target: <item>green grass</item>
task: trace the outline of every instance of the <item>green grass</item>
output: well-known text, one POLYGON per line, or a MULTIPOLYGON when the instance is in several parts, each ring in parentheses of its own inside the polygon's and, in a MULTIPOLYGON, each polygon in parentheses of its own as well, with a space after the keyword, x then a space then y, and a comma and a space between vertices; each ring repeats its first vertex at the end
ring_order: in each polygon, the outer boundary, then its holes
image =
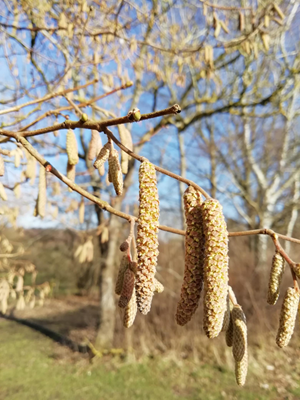
POLYGON ((129 363, 119 358, 109 359, 100 359, 93 365, 81 355, 74 354, 45 337, 41 334, 14 322, 0 319, 0 340, 1 344, 0 359, 0 399, 19 400, 35 399, 48 400, 107 400, 131 399, 152 400, 161 399, 165 400, 178 399, 239 399, 244 400, 295 399, 299 398, 299 389, 294 388, 284 396, 279 395, 272 386, 267 391, 259 386, 259 378, 255 375, 255 368, 250 369, 248 382, 245 388, 236 387, 233 371, 226 368, 180 360, 176 361, 152 359, 148 359, 142 362, 129 363))

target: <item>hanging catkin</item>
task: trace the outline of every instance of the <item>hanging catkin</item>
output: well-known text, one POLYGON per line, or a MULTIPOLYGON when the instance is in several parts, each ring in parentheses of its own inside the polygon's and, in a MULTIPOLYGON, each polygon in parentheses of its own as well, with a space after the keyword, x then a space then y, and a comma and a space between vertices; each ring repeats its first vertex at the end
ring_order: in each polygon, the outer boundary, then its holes
POLYGON ((45 214, 46 202, 46 171, 44 167, 45 166, 40 166, 39 177, 38 195, 37 204, 37 215, 38 215, 42 218, 44 218, 45 214))
POLYGON ((227 332, 228 328, 229 328, 230 320, 230 316, 231 312, 230 307, 230 300, 228 295, 227 298, 227 308, 224 314, 224 316, 222 328, 222 332, 227 332))
POLYGON ((229 317, 229 324, 226 331, 226 343, 228 347, 232 347, 233 343, 233 329, 232 312, 233 306, 238 303, 237 302, 235 295, 231 287, 232 286, 228 286, 228 290, 230 294, 229 299, 230 314, 229 317), (234 304, 232 303, 233 300, 234 304))
POLYGON ((281 348, 287 346, 291 338, 294 331, 295 323, 298 309, 299 301, 299 292, 291 287, 287 289, 283 302, 280 315, 279 329, 278 330, 276 340, 277 345, 281 348))
POLYGON ((214 338, 218 336, 222 328, 224 317, 227 307, 228 279, 228 234, 225 220, 222 211, 222 207, 218 201, 214 199, 208 199, 202 204, 203 214, 203 227, 205 238, 204 282, 205 295, 204 304, 204 331, 209 338, 214 338))
POLYGON ((0 155, 0 176, 3 176, 5 172, 5 166, 3 157, 0 155))
POLYGON ((158 235, 159 213, 159 203, 156 176, 155 167, 147 160, 142 162, 139 171, 139 213, 137 229, 137 250, 138 258, 137 262, 136 287, 137 302, 138 308, 141 313, 146 314, 150 311, 153 294, 155 287, 154 281, 158 252, 158 235))
POLYGON ((120 265, 116 282, 115 291, 116 294, 119 295, 121 294, 123 283, 124 278, 124 274, 127 269, 129 265, 129 261, 127 255, 123 255, 121 261, 120 265))
MULTIPOLYGON (((73 182, 75 182, 76 172, 76 166, 74 165, 72 165, 68 163, 67 166, 67 178, 71 180, 73 182)), ((72 190, 69 186, 68 188, 69 192, 72 192, 72 190)))
POLYGON ((79 206, 79 222, 81 225, 84 221, 85 208, 84 199, 82 198, 80 203, 79 206))
POLYGON ((7 201, 7 195, 4 187, 2 183, 0 181, 0 198, 5 201, 7 201))
POLYGON ((125 309, 124 317, 123 322, 124 327, 127 328, 131 327, 133 324, 137 313, 137 309, 136 294, 135 289, 134 287, 133 292, 131 298, 125 309))
POLYGON ((190 321, 198 306, 203 284, 203 274, 204 252, 205 238, 204 238, 202 222, 202 210, 201 205, 202 201, 200 192, 189 186, 186 190, 183 197, 185 210, 186 224, 187 225, 185 239, 185 268, 183 282, 181 289, 181 297, 177 306, 176 320, 179 325, 184 325, 189 321, 190 321))
POLYGON ((280 286, 285 267, 285 261, 281 254, 277 251, 276 251, 274 257, 273 255, 272 264, 270 274, 268 292, 267 302, 271 305, 275 305, 278 299, 279 295, 280 286))
POLYGON ((164 287, 162 283, 160 282, 155 278, 154 279, 154 286, 155 284, 154 292, 157 293, 162 293, 164 291, 164 287))
POLYGON ((94 165, 94 168, 99 170, 100 167, 108 160, 111 146, 109 142, 107 142, 102 148, 99 153, 93 165, 94 165))
POLYGON ((69 129, 67 133, 66 145, 66 149, 68 157, 68 163, 71 165, 75 165, 78 163, 79 159, 78 155, 78 151, 77 140, 74 131, 69 129))
POLYGON ((89 144, 88 155, 88 159, 91 160, 95 159, 99 153, 102 147, 101 139, 100 135, 98 131, 92 130, 90 143, 89 144))
POLYGON ((245 383, 247 374, 248 366, 248 360, 247 337, 247 333, 246 318, 243 312, 241 307, 239 305, 235 305, 232 310, 233 334, 233 346, 232 350, 235 361, 235 372, 237 384, 242 387, 245 383))
POLYGON ((110 153, 108 163, 109 161, 109 175, 110 179, 113 184, 116 193, 119 197, 123 192, 123 178, 122 173, 121 166, 119 162, 119 154, 117 150, 113 148, 112 148, 110 153))
POLYGON ((123 283, 120 297, 119 302, 118 304, 120 308, 125 308, 129 302, 133 294, 133 292, 135 284, 135 276, 131 269, 127 268, 124 274, 123 283))
MULTIPOLYGON (((124 126, 120 125, 118 126, 120 138, 121 143, 125 146, 130 150, 133 150, 133 147, 131 134, 128 129, 124 126)), ((126 152, 122 151, 121 152, 121 164, 122 172, 123 174, 127 174, 128 170, 128 162, 131 158, 126 152)))

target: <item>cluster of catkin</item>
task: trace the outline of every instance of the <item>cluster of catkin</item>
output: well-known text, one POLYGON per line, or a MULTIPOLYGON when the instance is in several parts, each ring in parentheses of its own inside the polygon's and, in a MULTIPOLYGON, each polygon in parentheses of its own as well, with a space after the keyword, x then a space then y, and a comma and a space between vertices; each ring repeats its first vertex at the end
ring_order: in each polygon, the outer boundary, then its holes
MULTIPOLYGON (((280 315, 279 325, 276 338, 276 342, 279 347, 282 348, 288 345, 294 331, 298 308, 299 305, 300 293, 298 289, 289 287, 285 294, 282 305, 280 315)), ((280 286, 285 268, 285 260, 278 250, 276 251, 273 257, 271 270, 270 273, 267 302, 271 305, 275 305, 279 297, 280 286)))
POLYGON ((209 198, 203 202, 200 193, 191 186, 185 191, 184 200, 186 223, 187 227, 185 241, 185 265, 184 278, 181 291, 181 297, 177 307, 176 320, 179 325, 184 325, 190 320, 197 308, 203 285, 204 287, 204 317, 203 324, 206 335, 210 338, 216 338, 222 330, 227 308, 228 284, 228 233, 224 217, 222 211, 222 207, 217 200, 209 198))
POLYGON ((137 251, 137 261, 131 261, 131 245, 132 233, 126 241, 121 244, 120 250, 124 252, 118 274, 115 291, 120 297, 118 304, 120 308, 125 308, 124 318, 123 323, 126 328, 130 327, 133 323, 138 309, 143 314, 147 314, 150 310, 153 296, 155 292, 160 294, 164 289, 163 285, 155 278, 158 250, 158 235, 159 203, 155 168, 149 161, 145 160, 141 164, 139 171, 139 213, 137 229, 136 249, 137 251))
MULTIPOLYGON (((120 164, 118 151, 113 147, 113 143, 109 140, 103 147, 99 133, 96 131, 92 131, 92 135, 91 140, 89 145, 88 158, 91 160, 95 160, 93 165, 95 169, 97 169, 100 175, 103 176, 105 172, 104 167, 105 162, 108 160, 108 182, 112 182, 116 193, 119 197, 123 192, 123 174, 126 174, 128 171, 128 162, 130 158, 127 153, 121 151, 121 164, 120 164)), ((120 138, 123 145, 132 150, 132 140, 130 132, 124 127, 120 125, 119 130, 120 138)))
POLYGON ((216 200, 211 198, 203 201, 200 192, 189 185, 184 194, 184 204, 186 221, 185 250, 185 267, 180 299, 177 306, 176 320, 179 325, 184 325, 190 321, 198 306, 202 290, 204 289, 204 302, 203 327, 208 338, 216 338, 222 331, 226 331, 226 342, 228 346, 232 346, 235 365, 236 380, 239 385, 244 385, 247 373, 248 360, 247 349, 247 335, 246 320, 241 307, 237 304, 233 291, 229 296, 228 273, 228 235, 227 228, 220 203, 216 200))

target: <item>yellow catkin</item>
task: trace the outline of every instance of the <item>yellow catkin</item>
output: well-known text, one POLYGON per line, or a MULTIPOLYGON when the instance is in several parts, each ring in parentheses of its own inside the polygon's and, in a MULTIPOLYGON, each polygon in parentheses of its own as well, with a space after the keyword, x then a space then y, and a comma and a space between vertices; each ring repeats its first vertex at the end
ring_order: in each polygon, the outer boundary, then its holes
POLYGON ((73 130, 68 130, 67 134, 66 143, 66 149, 68 157, 68 163, 71 165, 76 165, 78 162, 79 161, 78 150, 77 140, 75 134, 73 130))
POLYGON ((0 155, 0 176, 3 176, 5 172, 5 165, 3 157, 0 155))
POLYGON ((214 338, 218 336, 222 329, 224 317, 227 307, 228 279, 228 235, 226 223, 222 211, 222 207, 218 201, 214 199, 208 199, 202 204, 203 214, 203 229, 205 237, 204 277, 204 287, 205 291, 204 306, 204 331, 209 338, 214 338))
POLYGON ((121 308, 125 308, 129 302, 132 296, 135 284, 135 276, 133 272, 128 268, 127 268, 124 274, 122 289, 118 305, 121 308))
POLYGON ((115 288, 115 293, 118 295, 120 295, 122 290, 124 275, 124 274, 127 269, 129 265, 129 261, 127 255, 124 255, 121 260, 121 261, 117 277, 115 288))
POLYGON ((85 207, 85 206, 83 198, 82 199, 79 205, 79 222, 81 225, 84 221, 85 207))
POLYGON ((270 274, 268 292, 267 302, 271 305, 275 305, 279 297, 279 293, 280 287, 281 282, 285 267, 285 261, 281 254, 277 251, 273 257, 272 264, 270 274))
POLYGON ((38 194, 37 207, 37 214, 42 218, 44 218, 45 214, 46 202, 46 171, 44 167, 40 165, 39 180, 38 194))
POLYGON ((299 292, 292 288, 288 288, 285 295, 282 306, 280 315, 279 328, 277 333, 276 342, 279 347, 282 348, 288 345, 294 331, 295 323, 298 309, 299 301, 299 292))
POLYGON ((162 293, 164 291, 164 287, 162 283, 160 282, 155 278, 154 279, 154 286, 155 284, 154 292, 157 293, 162 293))
POLYGON ((230 295, 229 306, 230 311, 229 318, 229 323, 226 332, 226 343, 228 347, 232 347, 233 343, 233 327, 232 314, 233 305, 238 303, 237 302, 237 301, 234 293, 231 287, 232 286, 228 286, 230 295), (234 304, 232 302, 233 300, 234 304))
MULTIPOLYGON (((71 180, 73 182, 75 182, 76 172, 76 166, 74 165, 72 165, 68 163, 67 166, 67 178, 71 180)), ((69 192, 72 192, 72 190, 69 186, 68 188, 69 192)))
POLYGON ((92 130, 91 139, 90 143, 89 144, 88 155, 88 159, 91 160, 95 159, 99 153, 101 149, 102 145, 100 135, 98 131, 92 130))
POLYGON ((4 187, 2 183, 0 181, 0 198, 5 201, 7 201, 7 195, 4 187))
POLYGON ((248 360, 247 337, 247 333, 246 318, 243 312, 241 307, 239 305, 235 305, 232 310, 233 334, 233 345, 232 349, 235 362, 235 372, 237 384, 242 387, 245 383, 247 374, 248 366, 248 360))
POLYGON ((155 167, 147 160, 141 163, 139 171, 139 213, 137 229, 137 250, 138 258, 137 263, 136 286, 137 302, 138 308, 141 313, 146 314, 150 311, 153 294, 155 288, 154 279, 156 268, 158 252, 158 236, 159 214, 159 203, 155 167))
POLYGON ((124 327, 127 328, 131 327, 133 325, 137 312, 137 305, 135 288, 134 287, 133 292, 131 298, 125 309, 123 323, 124 327))
POLYGON ((119 154, 117 150, 112 148, 109 157, 109 175, 114 187, 116 193, 119 197, 123 192, 123 179, 121 167, 119 160, 119 154))
MULTIPOLYGON (((129 150, 133 150, 133 147, 131 134, 128 129, 124 126, 122 125, 118 125, 119 130, 120 140, 122 144, 128 148, 129 150)), ((131 157, 125 152, 121 150, 121 164, 122 172, 123 174, 127 174, 128 170, 128 162, 131 157)))
POLYGON ((109 142, 107 142, 102 148, 99 153, 93 165, 94 165, 94 168, 99 170, 100 167, 108 160, 110 151, 110 147, 111 147, 109 142))
POLYGON ((176 317, 177 324, 184 326, 188 321, 190 321, 198 306, 203 284, 203 275, 204 253, 205 240, 203 232, 202 209, 201 205, 202 201, 200 192, 195 190, 192 186, 189 186, 184 193, 184 203, 186 222, 187 225, 185 239, 185 268, 183 282, 181 289, 181 296, 177 306, 176 317))
POLYGON ((222 328, 222 332, 227 332, 228 328, 229 328, 230 320, 230 315, 231 311, 230 308, 230 304, 229 295, 227 298, 227 308, 224 314, 224 316, 222 328))
POLYGON ((17 199, 19 199, 21 195, 21 187, 20 183, 16 183, 14 186, 13 191, 16 198, 17 199))

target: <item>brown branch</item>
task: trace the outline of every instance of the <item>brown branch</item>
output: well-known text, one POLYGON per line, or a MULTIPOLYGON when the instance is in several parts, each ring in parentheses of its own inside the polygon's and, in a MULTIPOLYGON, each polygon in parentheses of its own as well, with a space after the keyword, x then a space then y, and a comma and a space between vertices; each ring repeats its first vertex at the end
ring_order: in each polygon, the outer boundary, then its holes
POLYGON ((274 234, 278 236, 280 238, 284 240, 285 240, 299 244, 300 244, 300 240, 295 238, 290 237, 277 233, 274 231, 270 229, 264 228, 260 229, 244 231, 234 232, 229 232, 229 237, 242 236, 247 236, 260 234, 264 235, 268 235, 272 237, 274 234))
MULTIPOLYGON (((12 137, 16 138, 18 136, 26 137, 30 137, 39 135, 64 129, 73 129, 77 128, 90 129, 98 130, 99 132, 103 131, 106 127, 110 126, 114 126, 122 124, 135 122, 130 114, 124 117, 115 118, 99 122, 91 121, 89 120, 85 122, 80 121, 73 121, 67 120, 62 123, 32 131, 23 131, 16 134, 15 132, 0 129, 0 134, 8 137, 12 137)), ((155 118, 162 116, 167 115, 177 114, 181 112, 181 107, 177 104, 163 110, 157 111, 150 113, 141 115, 140 121, 155 118)))
POLYGON ((218 9, 228 11, 233 11, 248 10, 252 11, 253 10, 252 7, 241 7, 227 6, 223 6, 212 4, 204 0, 200 0, 200 2, 201 2, 208 7, 215 8, 213 9, 218 9))

